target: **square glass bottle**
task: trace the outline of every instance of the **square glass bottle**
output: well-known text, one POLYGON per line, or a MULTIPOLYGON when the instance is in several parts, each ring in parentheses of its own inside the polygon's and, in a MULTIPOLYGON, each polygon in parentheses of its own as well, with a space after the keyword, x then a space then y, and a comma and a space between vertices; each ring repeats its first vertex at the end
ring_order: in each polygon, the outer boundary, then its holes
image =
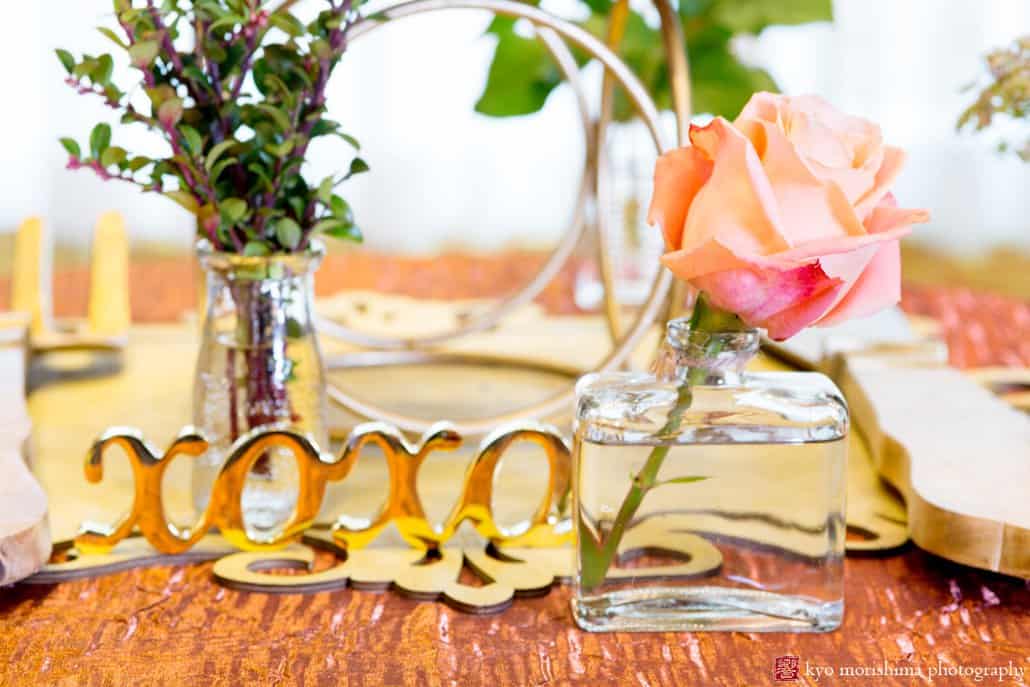
POLYGON ((573 614, 581 628, 593 631, 685 631, 714 630, 816 632, 837 629, 842 619, 848 412, 842 394, 825 375, 807 372, 744 372, 744 366, 759 351, 759 332, 692 332, 686 319, 671 321, 653 373, 608 373, 587 375, 578 382, 574 446, 574 500, 577 535, 573 614))

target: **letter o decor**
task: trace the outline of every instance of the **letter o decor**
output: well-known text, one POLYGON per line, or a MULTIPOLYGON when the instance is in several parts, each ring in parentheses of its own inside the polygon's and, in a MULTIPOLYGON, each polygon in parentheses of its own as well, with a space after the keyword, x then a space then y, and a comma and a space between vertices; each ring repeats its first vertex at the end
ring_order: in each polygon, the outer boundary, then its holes
MULTIPOLYGON (((476 314, 452 330, 428 336, 396 339, 365 334, 323 317, 318 320, 319 333, 364 347, 362 352, 328 359, 329 369, 402 364, 425 364, 443 361, 473 364, 487 362, 484 357, 442 353, 431 349, 465 335, 490 329, 516 308, 531 301, 561 269, 585 230, 585 208, 592 194, 607 193, 606 169, 596 161, 603 158, 603 136, 610 113, 604 113, 597 127, 589 117, 577 66, 565 41, 600 61, 606 69, 605 89, 610 92, 612 79, 622 88, 647 127, 659 154, 669 148, 661 129, 657 107, 640 81, 610 47, 582 28, 531 5, 511 0, 417 0, 395 5, 356 22, 349 35, 353 42, 389 23, 417 15, 453 9, 478 9, 529 21, 575 92, 587 143, 587 157, 574 216, 561 241, 533 279, 521 289, 484 312, 476 314)), ((663 268, 658 272, 647 300, 632 323, 623 333, 614 294, 607 241, 599 242, 606 311, 614 348, 596 370, 609 371, 623 365, 648 329, 663 312, 672 281, 671 274, 663 268)), ((685 123, 689 118, 689 81, 681 28, 669 0, 653 0, 660 14, 680 138, 684 135, 685 123)), ((570 407, 575 392, 571 383, 565 390, 542 401, 506 413, 453 423, 454 428, 465 435, 484 435, 505 424, 529 419, 544 420, 570 407)), ((433 424, 431 420, 409 416, 362 400, 329 383, 329 399, 360 418, 387 422, 406 432, 426 432, 433 424)), ((527 360, 511 359, 505 362, 522 367, 554 370, 527 360)), ((603 99, 603 109, 611 109, 611 97, 603 99)))

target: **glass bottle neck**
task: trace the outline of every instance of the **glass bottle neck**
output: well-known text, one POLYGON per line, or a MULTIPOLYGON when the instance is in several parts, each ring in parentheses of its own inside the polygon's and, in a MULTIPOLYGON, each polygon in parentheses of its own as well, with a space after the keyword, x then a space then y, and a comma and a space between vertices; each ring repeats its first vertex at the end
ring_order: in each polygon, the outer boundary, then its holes
POLYGON ((666 337, 655 364, 655 374, 660 380, 699 385, 712 385, 719 386, 740 384, 742 371, 759 350, 760 334, 756 329, 725 332, 693 331, 690 326, 688 317, 669 321, 667 326, 666 337))

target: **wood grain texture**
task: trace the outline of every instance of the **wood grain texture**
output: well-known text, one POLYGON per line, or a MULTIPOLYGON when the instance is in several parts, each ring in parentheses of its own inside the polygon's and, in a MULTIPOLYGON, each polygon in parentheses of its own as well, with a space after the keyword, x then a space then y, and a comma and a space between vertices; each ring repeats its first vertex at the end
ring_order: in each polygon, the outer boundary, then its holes
MULTIPOLYGON (((17 587, 0 595, 0 686, 26 685, 320 685, 446 685, 508 687, 535 685, 593 685, 708 686, 771 685, 774 658, 792 653, 815 665, 937 664, 980 666, 1013 664, 1030 667, 1030 590, 1021 582, 960 567, 911 549, 896 557, 849 559, 846 574, 848 607, 842 631, 826 635, 680 634, 587 634, 575 629, 568 608, 569 590, 564 586, 539 599, 522 599, 502 616, 483 618, 463 614, 436 603, 411 601, 392 594, 344 590, 308 595, 263 595, 225 589, 212 581, 211 564, 141 570, 50 587, 17 587)), ((887 678, 866 683, 885 686, 920 684, 910 678, 887 678)), ((937 680, 934 685, 973 684, 965 681, 937 680)))

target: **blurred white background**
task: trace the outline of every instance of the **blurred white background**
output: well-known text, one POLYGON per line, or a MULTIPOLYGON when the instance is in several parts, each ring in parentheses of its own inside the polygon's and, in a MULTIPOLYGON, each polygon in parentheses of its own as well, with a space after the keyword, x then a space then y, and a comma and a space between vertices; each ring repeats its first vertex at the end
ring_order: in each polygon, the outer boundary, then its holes
MULTIPOLYGON (((353 46, 331 87, 331 114, 362 142, 373 171, 344 187, 372 248, 402 252, 551 245, 562 230, 575 197, 584 144, 570 91, 564 86, 553 94, 543 113, 500 121, 475 114, 472 107, 482 87, 493 39, 482 35, 488 15, 457 11, 389 25, 353 46)), ((940 248, 976 252, 1004 243, 1030 249, 1030 165, 994 153, 995 135, 956 134, 954 121, 973 96, 960 88, 982 74, 982 54, 1030 30, 1030 1, 1015 0, 835 0, 835 23, 772 29, 739 45, 745 56, 770 70, 785 93, 819 92, 843 109, 881 122, 888 141, 909 149, 909 165, 895 191, 905 205, 930 207, 935 219, 917 234, 940 248)), ((52 49, 62 46, 76 53, 107 50, 109 44, 93 27, 111 22, 109 0, 65 0, 61 2, 5 3, 5 21, 0 24, 0 61, 3 83, 0 231, 11 231, 25 215, 37 213, 48 217, 60 242, 85 242, 95 218, 103 209, 116 208, 127 214, 134 238, 188 247, 192 233, 190 217, 164 198, 140 195, 133 187, 101 182, 87 172, 67 172, 57 137, 67 135, 84 141, 95 121, 113 121, 112 113, 94 98, 78 96, 66 84, 52 49)), ((343 165, 347 151, 341 142, 313 152, 312 179, 343 165)), ((131 148, 149 145, 146 131, 115 127, 115 143, 131 148)), ((125 67, 120 72, 123 86, 133 81, 125 67)), ((599 74, 593 70, 588 82, 597 83, 599 74)))

